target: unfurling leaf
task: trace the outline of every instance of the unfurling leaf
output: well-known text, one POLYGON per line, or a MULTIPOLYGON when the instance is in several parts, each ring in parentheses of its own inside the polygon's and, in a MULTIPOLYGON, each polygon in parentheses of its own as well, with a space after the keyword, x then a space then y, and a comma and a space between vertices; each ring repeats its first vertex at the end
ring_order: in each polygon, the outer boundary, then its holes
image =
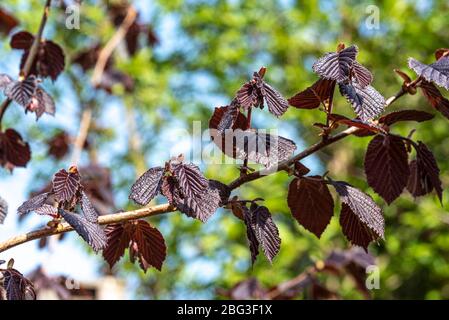
POLYGON ((351 68, 356 58, 359 49, 355 46, 351 46, 338 52, 330 52, 325 55, 317 60, 312 67, 313 71, 322 77, 327 79, 334 80, 341 82, 347 80, 349 76, 351 68))
POLYGON ((26 108, 26 111, 36 112, 36 118, 37 120, 45 113, 52 115, 54 115, 56 111, 55 103, 53 99, 46 91, 39 87, 37 87, 35 93, 32 97, 29 104, 26 108))
POLYGON ((297 108, 306 109, 311 109, 318 108, 322 104, 328 102, 332 95, 335 87, 335 80, 331 80, 323 78, 318 79, 312 86, 303 91, 298 93, 294 96, 288 99, 289 104, 297 108))
POLYGON ((442 184, 439 175, 440 171, 433 154, 424 143, 418 141, 418 145, 416 146, 417 158, 410 163, 410 169, 411 173, 408 181, 407 188, 414 197, 421 196, 430 193, 434 188, 441 203, 442 199, 442 184))
POLYGON ((341 94, 345 97, 352 106, 355 112, 362 121, 367 121, 375 118, 381 114, 384 110, 386 103, 384 97, 371 86, 362 87, 359 83, 353 81, 352 83, 340 83, 339 86, 341 94))
POLYGON ((84 191, 82 191, 81 194, 81 209, 85 218, 89 221, 94 223, 98 223, 98 213, 93 206, 88 197, 84 191))
POLYGON ((3 224, 6 217, 8 213, 8 204, 1 196, 0 199, 0 224, 3 224))
POLYGON ((12 82, 7 85, 4 90, 5 95, 10 99, 14 101, 25 108, 27 108, 31 102, 32 99, 35 94, 38 87, 38 83, 37 79, 33 74, 27 78, 23 80, 15 81, 12 82))
POLYGON ((344 182, 338 181, 331 181, 332 184, 339 195, 342 202, 342 211, 340 217, 340 222, 343 232, 350 242, 356 245, 361 246, 366 250, 369 243, 380 238, 384 239, 384 220, 381 208, 377 206, 377 205, 370 196, 344 182))
POLYGON ((371 84, 373 80, 373 76, 371 72, 365 67, 355 60, 352 66, 352 72, 354 77, 357 81, 363 88, 371 84))
POLYGON ((18 213, 21 214, 25 214, 38 209, 43 206, 46 202, 50 194, 48 193, 43 193, 37 195, 26 201, 18 208, 18 213))
POLYGON ((0 132, 0 165, 12 170, 15 167, 25 167, 31 158, 31 151, 28 143, 24 141, 19 133, 13 129, 8 129, 3 133, 0 132))
POLYGON ((0 269, 0 274, 3 282, 0 286, 0 300, 2 300, 1 289, 4 289, 6 292, 5 296, 6 300, 36 300, 36 294, 34 288, 33 283, 26 278, 17 270, 12 268, 6 269, 0 269))
POLYGON ((39 207, 34 210, 35 213, 41 215, 47 215, 52 217, 55 218, 58 216, 58 209, 55 207, 51 205, 45 203, 41 206, 39 207))
POLYGON ((73 227, 76 232, 90 245, 95 252, 102 250, 107 245, 107 239, 103 229, 102 229, 98 223, 91 222, 81 215, 66 211, 62 209, 59 209, 59 213, 69 225, 73 227))
POLYGON ((300 177, 301 177, 309 173, 310 171, 310 169, 308 168, 299 161, 296 161, 294 164, 294 172, 295 176, 300 177))
POLYGON ((143 206, 147 205, 160 191, 164 169, 161 167, 154 167, 145 172, 133 185, 129 197, 132 200, 136 203, 143 206))
POLYGON ((269 211, 266 207, 253 204, 248 212, 246 210, 244 220, 247 227, 247 233, 253 262, 253 264, 258 252, 257 246, 260 245, 265 255, 271 264, 280 249, 281 240, 279 237, 279 232, 277 227, 273 220, 269 211))
POLYGON ((251 257, 251 261, 252 265, 254 264, 256 260, 259 253, 259 242, 254 230, 252 226, 252 215, 246 206, 242 206, 243 212, 243 219, 245 223, 246 227, 246 231, 251 257))
POLYGON ((245 116, 240 112, 239 108, 235 104, 231 103, 231 105, 222 107, 215 108, 214 112, 209 122, 209 128, 217 130, 221 134, 225 132, 225 130, 230 129, 234 130, 238 128, 243 130, 247 130, 247 120, 245 116))
POLYGON ((377 135, 370 142, 366 153, 364 165, 368 183, 374 190, 377 193, 384 198, 389 205, 400 195, 407 184, 409 178, 410 172, 408 164, 408 154, 404 143, 402 139, 398 137, 390 135, 377 135))
POLYGON ((424 81, 422 81, 420 87, 424 95, 431 105, 434 108, 443 114, 443 116, 444 116, 449 119, 449 100, 444 97, 443 96, 435 85, 430 82, 424 81))
POLYGON ((288 101, 275 89, 263 80, 263 74, 256 72, 254 72, 252 80, 244 84, 237 92, 236 97, 238 104, 246 110, 252 107, 258 107, 263 108, 265 102, 267 105, 270 112, 277 117, 279 117, 284 114, 288 107, 288 101))
POLYGON ((195 165, 191 163, 181 164, 176 165, 173 171, 173 173, 179 184, 182 194, 187 198, 191 198, 195 197, 201 193, 207 188, 208 184, 208 180, 204 177, 199 168, 195 165))
POLYGON ((244 160, 247 159, 251 162, 264 165, 267 169, 281 161, 289 159, 292 155, 296 147, 295 143, 288 139, 279 136, 268 134, 260 130, 251 129, 249 130, 236 130, 233 132, 227 132, 223 140, 221 135, 213 137, 214 141, 221 150, 227 155, 236 159, 244 160))
POLYGON ((290 183, 289 188, 287 202, 293 216, 303 227, 313 233, 319 238, 330 222, 333 215, 334 204, 333 199, 325 182, 320 176, 315 176, 309 177, 296 178, 290 183))
POLYGON ((81 179, 79 173, 75 167, 71 167, 68 172, 64 169, 62 169, 55 174, 52 181, 53 185, 52 191, 55 196, 57 201, 70 203, 76 195, 81 186, 81 179))
MULTIPOLYGON (((61 47, 52 41, 48 40, 44 40, 40 42, 37 56, 31 68, 30 74, 38 75, 42 77, 50 77, 54 82, 60 74, 64 69, 65 65, 65 56, 61 47)), ((23 69, 35 37, 28 32, 22 31, 13 35, 10 44, 13 49, 19 49, 24 51, 21 62, 21 68, 23 69)))
POLYGON ((449 57, 444 56, 435 62, 429 65, 424 64, 418 61, 413 58, 409 58, 408 64, 410 69, 414 70, 416 74, 424 79, 429 82, 433 82, 439 86, 449 90, 449 57))

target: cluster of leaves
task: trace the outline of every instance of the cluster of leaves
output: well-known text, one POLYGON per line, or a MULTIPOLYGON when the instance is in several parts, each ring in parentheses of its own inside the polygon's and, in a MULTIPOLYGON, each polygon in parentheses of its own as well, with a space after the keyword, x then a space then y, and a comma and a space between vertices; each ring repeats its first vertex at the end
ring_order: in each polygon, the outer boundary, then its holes
POLYGON ((357 247, 352 248, 344 251, 335 250, 330 253, 324 261, 317 261, 314 266, 310 267, 304 272, 291 279, 269 288, 264 287, 256 278, 250 278, 239 282, 229 289, 218 289, 217 294, 228 299, 239 300, 255 299, 272 300, 288 300, 295 299, 301 296, 307 299, 315 300, 328 299, 341 299, 338 293, 326 287, 326 283, 322 281, 323 275, 327 274, 341 277, 347 275, 353 279, 357 288, 366 298, 370 298, 370 293, 365 284, 366 278, 366 268, 375 265, 374 257, 357 247))
POLYGON ((106 236, 103 230, 98 223, 98 214, 85 192, 81 181, 81 177, 76 167, 71 166, 68 171, 62 169, 55 174, 52 183, 52 187, 51 191, 36 195, 22 204, 18 209, 19 214, 25 214, 33 211, 34 212, 41 215, 48 215, 58 221, 62 218, 75 229, 75 230, 96 252, 102 249, 106 246, 106 236), (78 205, 80 206, 83 215, 75 213, 78 205))
MULTIPOLYGON (((12 258, 7 264, 6 270, 0 267, 0 300, 36 300, 36 295, 33 283, 22 275, 19 271, 13 268, 14 264, 14 260, 12 258)), ((0 259, 0 266, 6 262, 0 259)))

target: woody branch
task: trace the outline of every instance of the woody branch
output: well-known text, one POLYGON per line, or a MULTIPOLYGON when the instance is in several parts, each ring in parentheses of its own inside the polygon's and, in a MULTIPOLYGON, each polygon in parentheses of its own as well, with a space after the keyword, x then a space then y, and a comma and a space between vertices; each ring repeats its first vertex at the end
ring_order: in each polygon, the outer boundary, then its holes
MULTIPOLYGON (((277 164, 277 169, 267 174, 262 171, 256 171, 250 174, 240 176, 227 186, 233 191, 244 184, 281 171, 287 171, 292 164, 309 156, 332 144, 341 140, 355 133, 360 129, 356 127, 350 127, 345 130, 332 136, 325 137, 320 141, 310 146, 287 160, 277 164)), ((133 220, 172 212, 178 210, 170 204, 162 204, 160 205, 152 206, 136 210, 100 216, 98 224, 105 225, 133 220)), ((14 237, 0 243, 0 253, 16 246, 30 241, 57 234, 73 231, 72 227, 65 223, 63 223, 54 228, 44 228, 14 237)), ((403 87, 400 91, 388 99, 386 105, 388 107, 398 99, 408 93, 403 87)), ((415 81, 409 85, 414 85, 418 82, 415 81)))

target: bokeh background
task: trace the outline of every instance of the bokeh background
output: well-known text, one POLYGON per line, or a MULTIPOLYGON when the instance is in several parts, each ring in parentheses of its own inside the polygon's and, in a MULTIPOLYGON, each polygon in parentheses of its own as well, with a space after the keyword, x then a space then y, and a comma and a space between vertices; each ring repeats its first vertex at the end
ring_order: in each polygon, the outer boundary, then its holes
MULTIPOLYGON (((244 0, 131 1, 139 12, 138 21, 147 28, 138 37, 139 49, 130 53, 123 42, 114 54, 114 69, 122 74, 106 90, 92 88, 89 83, 91 71, 84 72, 80 66, 72 62, 80 52, 108 41, 117 29, 110 8, 111 1, 93 1, 83 0, 80 13, 80 30, 65 28, 66 13, 58 0, 54 4, 44 36, 59 43, 66 52, 66 70, 54 84, 48 79, 42 85, 56 97, 57 112, 55 117, 44 116, 39 122, 16 105, 10 107, 5 117, 5 127, 15 127, 30 143, 33 154, 28 167, 15 169, 12 175, 3 168, 0 173, 0 195, 10 203, 9 216, 0 228, 0 241, 45 224, 46 218, 33 216, 18 220, 14 210, 33 192, 42 189, 57 169, 70 166, 71 142, 78 132, 81 114, 88 104, 92 108, 94 121, 80 165, 99 173, 99 167, 106 169, 101 190, 105 191, 105 213, 136 208, 126 199, 133 180, 149 167, 162 164, 171 154, 191 152, 192 137, 179 129, 192 133, 194 121, 200 121, 204 130, 215 106, 228 104, 237 89, 261 66, 268 67, 266 79, 288 97, 312 84, 318 78, 311 71, 312 63, 325 52, 334 50, 339 42, 358 45, 360 51, 359 60, 374 73, 374 85, 386 98, 397 92, 402 82, 393 71, 396 67, 413 75, 407 68, 407 58, 412 57, 427 63, 432 62, 434 49, 449 46, 449 2, 444 0, 336 1, 244 0), (60 160, 48 154, 48 141, 61 132, 67 133, 69 151, 60 160), (368 5, 374 5, 379 9, 380 28, 370 29, 366 24, 368 5)), ((349 244, 341 233, 337 214, 320 240, 291 218, 286 199, 289 176, 281 173, 245 185, 235 193, 245 198, 263 197, 279 227, 282 240, 281 251, 272 266, 261 256, 252 268, 243 224, 226 210, 221 209, 205 224, 176 213, 150 218, 150 222, 158 226, 167 241, 168 255, 162 271, 150 270, 145 274, 125 257, 112 270, 73 233, 60 240, 51 238, 45 243, 31 242, 1 254, 3 261, 14 257, 16 269, 29 273, 39 267, 49 276, 63 275, 81 283, 91 283, 108 276, 118 280, 122 289, 119 297, 134 299, 188 299, 221 298, 219 288, 229 289, 240 281, 253 277, 267 288, 295 277, 312 264, 325 258, 332 250, 349 248, 349 244)), ((348 181, 371 195, 384 210, 386 221, 385 241, 368 248, 380 268, 380 289, 370 292, 373 299, 449 299, 449 236, 448 193, 445 188, 442 207, 434 194, 414 200, 407 192, 389 206, 368 187, 363 170, 364 151, 370 138, 349 137, 304 161, 317 175, 328 171, 333 178, 348 181)), ((279 130, 280 134, 295 141, 300 149, 317 140, 319 131, 311 124, 325 120, 320 110, 302 110, 291 108, 280 120, 265 111, 255 111, 254 118, 255 127, 279 130)), ((24 0, 2 0, 0 6, 21 22, 10 34, 0 33, 0 73, 18 74, 21 52, 10 50, 9 36, 20 29, 36 33, 44 1, 24 0)), ((431 146, 441 169, 443 186, 449 185, 448 120, 437 114, 433 121, 421 124, 407 123, 396 125, 395 132, 406 135, 416 127, 414 138, 431 146)), ((323 281, 343 298, 363 298, 350 277, 323 276, 323 281)), ((201 164, 206 176, 227 183, 239 175, 235 165, 201 164)), ((396 102, 390 109, 416 108, 433 112, 420 95, 409 95, 396 102)), ((336 112, 352 117, 351 109, 340 96, 336 101, 336 112)), ((164 203, 164 198, 157 198, 153 203, 164 203)), ((305 292, 297 298, 309 298, 305 292)))

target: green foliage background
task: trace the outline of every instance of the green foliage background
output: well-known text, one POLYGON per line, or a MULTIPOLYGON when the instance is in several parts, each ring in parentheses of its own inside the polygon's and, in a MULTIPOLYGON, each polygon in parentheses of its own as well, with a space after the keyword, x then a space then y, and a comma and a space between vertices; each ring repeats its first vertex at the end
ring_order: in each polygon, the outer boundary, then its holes
MULTIPOLYGON (((107 114, 109 104, 117 104, 135 118, 142 142, 141 153, 126 146, 124 151, 115 152, 109 146, 128 133, 118 132, 103 121, 103 130, 94 131, 92 138, 98 150, 98 157, 110 159, 104 164, 111 168, 118 207, 132 209, 126 198, 132 180, 148 166, 163 163, 154 150, 166 147, 157 144, 175 127, 192 128, 192 121, 201 119, 204 129, 215 106, 228 102, 242 83, 261 66, 268 66, 267 79, 287 97, 311 85, 317 77, 311 71, 312 62, 325 52, 334 50, 339 42, 358 45, 360 52, 359 61, 372 70, 375 78, 373 85, 387 98, 399 90, 402 81, 392 72, 395 67, 407 72, 407 58, 412 57, 430 64, 435 49, 449 46, 449 21, 446 14, 449 9, 448 1, 375 1, 380 15, 380 29, 370 30, 366 27, 367 8, 373 1, 281 1, 231 0, 145 1, 133 1, 137 7, 144 9, 140 17, 153 25, 161 43, 154 48, 144 48, 133 57, 115 55, 119 68, 132 76, 136 83, 135 91, 131 95, 119 87, 115 88, 113 98, 101 92, 95 93, 95 117, 101 119, 107 114)), ((282 239, 281 251, 272 266, 261 256, 252 269, 243 224, 227 211, 221 210, 205 225, 177 213, 151 218, 151 223, 159 225, 168 245, 168 256, 162 272, 152 271, 144 274, 135 266, 123 260, 114 271, 120 277, 137 280, 136 295, 142 298, 200 298, 217 297, 216 288, 229 288, 247 277, 255 277, 268 287, 287 280, 304 271, 307 266, 325 257, 333 249, 350 247, 338 225, 338 207, 331 224, 319 240, 292 219, 286 201, 287 187, 290 179, 284 172, 246 185, 237 192, 244 198, 262 197, 274 216, 282 239)), ((449 299, 449 238, 448 193, 445 189, 442 207, 434 194, 415 200, 406 192, 389 207, 367 186, 363 170, 364 151, 370 138, 350 137, 321 152, 306 162, 316 173, 321 174, 328 170, 331 177, 348 181, 370 194, 384 209, 386 220, 386 241, 369 247, 380 266, 380 290, 373 290, 373 297, 378 299, 405 298, 449 299)), ((81 30, 67 30, 64 26, 64 13, 54 9, 45 35, 64 46, 69 60, 78 51, 97 41, 106 42, 116 30, 106 17, 105 2, 85 0, 81 8, 81 30)), ((291 108, 279 121, 264 111, 256 111, 255 123, 258 127, 281 128, 302 147, 319 140, 318 130, 311 125, 324 120, 323 113, 318 110, 307 111, 291 108)), ((411 129, 418 128, 413 137, 428 144, 434 152, 442 173, 443 187, 449 186, 448 120, 437 114, 433 121, 421 124, 410 123, 396 126, 395 131, 406 136, 411 129)), ((28 138, 32 137, 34 154, 31 170, 37 179, 46 180, 53 174, 51 168, 67 166, 69 160, 65 159, 59 163, 45 157, 43 142, 59 124, 50 121, 45 126, 39 123, 23 126, 28 138)), ((43 1, 4 0, 1 4, 19 17, 23 28, 32 31, 37 29, 43 1)), ((89 75, 80 76, 80 71, 69 65, 68 72, 58 81, 53 93, 61 97, 78 86, 78 97, 92 96, 92 89, 86 85, 89 75)), ((351 279, 347 277, 322 279, 345 298, 362 298, 351 279)), ((207 177, 229 182, 239 174, 234 166, 209 165, 204 167, 207 177)), ((418 94, 401 98, 391 109, 415 108, 430 111, 426 101, 418 94)), ((339 97, 336 103, 336 112, 352 116, 351 108, 339 97)), ((2 42, 5 55, 11 52, 6 37, 2 42)), ((20 116, 10 116, 7 121, 22 121, 20 116)), ((80 104, 81 98, 73 101, 80 104)))

